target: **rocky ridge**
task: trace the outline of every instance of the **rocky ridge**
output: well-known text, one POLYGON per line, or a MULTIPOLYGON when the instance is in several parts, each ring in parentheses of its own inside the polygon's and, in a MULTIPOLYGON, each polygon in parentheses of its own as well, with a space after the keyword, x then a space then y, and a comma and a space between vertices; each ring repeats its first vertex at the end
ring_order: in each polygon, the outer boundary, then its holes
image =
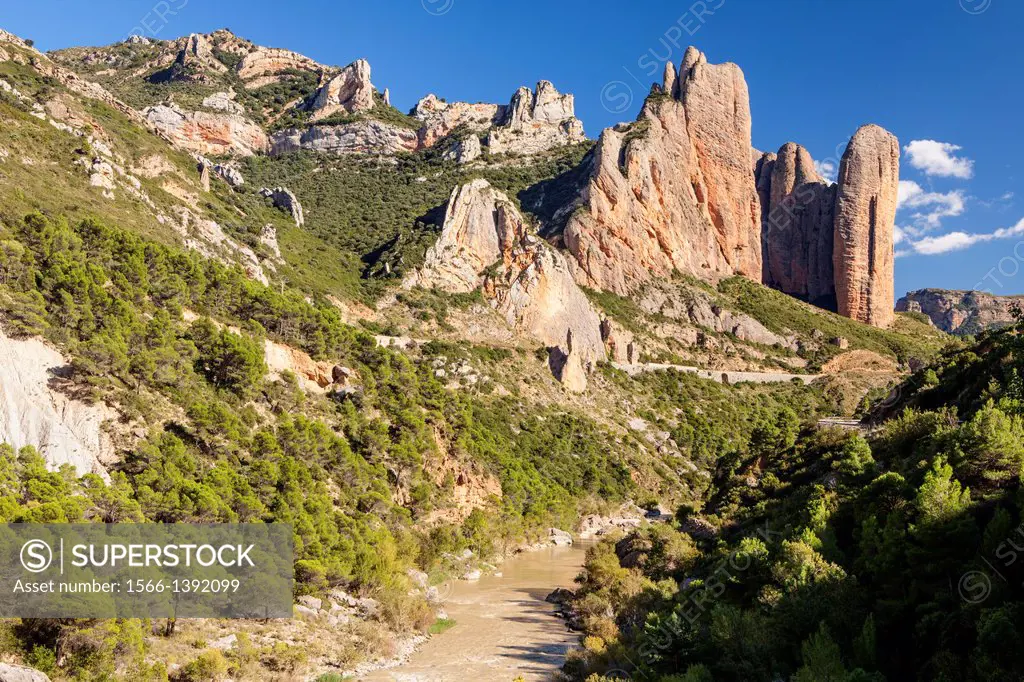
POLYGON ((1024 296, 996 296, 987 292, 934 289, 922 289, 908 293, 897 302, 896 307, 897 312, 911 312, 925 314, 937 328, 950 334, 963 335, 975 334, 987 329, 1006 326, 1015 322, 1014 309, 1018 307, 1024 307, 1024 296))

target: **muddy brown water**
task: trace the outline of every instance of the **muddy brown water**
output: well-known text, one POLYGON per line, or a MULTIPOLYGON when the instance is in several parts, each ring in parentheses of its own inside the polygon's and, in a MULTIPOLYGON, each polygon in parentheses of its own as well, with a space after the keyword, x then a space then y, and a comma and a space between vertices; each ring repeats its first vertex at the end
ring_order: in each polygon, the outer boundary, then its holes
POLYGON ((568 630, 564 620, 555 616, 555 607, 544 599, 556 587, 573 588, 573 578, 581 571, 588 545, 579 543, 571 547, 555 547, 521 554, 508 560, 500 567, 501 577, 485 576, 475 582, 458 581, 453 583, 444 608, 456 625, 445 632, 429 639, 402 665, 364 675, 358 679, 368 682, 511 682, 520 676, 529 682, 550 681, 563 662, 567 650, 578 643, 578 635, 568 630))

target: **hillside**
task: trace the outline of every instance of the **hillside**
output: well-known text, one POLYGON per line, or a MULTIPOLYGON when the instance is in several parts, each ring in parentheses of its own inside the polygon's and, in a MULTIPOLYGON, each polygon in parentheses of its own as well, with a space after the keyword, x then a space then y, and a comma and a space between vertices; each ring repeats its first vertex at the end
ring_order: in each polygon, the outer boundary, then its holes
MULTIPOLYGON (((911 313, 885 324, 822 309, 731 270, 700 278, 687 266, 703 256, 682 252, 690 228, 714 239, 705 212, 722 198, 711 191, 690 223, 671 224, 679 246, 633 269, 627 252, 617 273, 638 275, 626 290, 604 285, 580 261, 587 214, 623 226, 622 216, 600 213, 602 181, 644 183, 667 151, 638 124, 622 135, 624 168, 604 157, 615 130, 595 144, 585 138, 571 99, 546 81, 518 90, 507 104, 467 104, 426 96, 409 114, 395 111, 363 61, 337 68, 220 32, 168 41, 132 40, 110 47, 66 49, 46 56, 12 34, 0 34, 0 357, 10 359, 0 397, 0 522, 288 522, 295 527, 295 621, 5 621, 0 624, 0 652, 59 679, 185 680, 313 678, 380 663, 426 632, 447 627, 435 588, 446 580, 484 570, 521 548, 549 544, 587 516, 718 503, 733 472, 793 446, 795 436, 826 416, 861 416, 877 397, 941 352, 964 352, 959 344, 911 313), (730 382, 729 372, 746 372, 751 381, 730 382)), ((707 190, 728 175, 756 202, 747 139, 743 164, 701 165, 707 190)), ((687 122, 682 101, 654 93, 649 118, 687 122)), ((619 234, 641 251, 652 243, 619 234)))
POLYGON ((621 679, 621 675, 660 680, 869 680, 922 679, 1012 680, 1024 674, 1020 656, 1006 643, 1019 641, 1022 630, 1021 573, 1014 549, 1022 512, 1022 452, 1021 325, 983 335, 974 346, 951 351, 907 381, 876 410, 879 426, 864 434, 834 429, 777 429, 759 435, 748 452, 720 459, 703 503, 681 507, 673 524, 614 538, 591 550, 581 586, 566 609, 584 632, 583 646, 564 667, 570 679, 621 679))

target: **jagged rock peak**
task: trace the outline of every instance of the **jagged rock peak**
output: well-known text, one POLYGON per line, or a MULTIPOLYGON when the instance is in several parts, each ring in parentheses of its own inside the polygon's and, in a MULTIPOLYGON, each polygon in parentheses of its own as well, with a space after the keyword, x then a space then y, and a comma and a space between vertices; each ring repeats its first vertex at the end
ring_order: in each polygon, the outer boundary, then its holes
POLYGON ((835 211, 835 238, 834 263, 838 312, 843 315, 879 327, 888 327, 894 317, 894 229, 898 190, 900 146, 896 137, 877 125, 865 125, 856 131, 844 154, 840 165, 835 211))
POLYGON ((734 64, 710 65, 695 50, 689 50, 674 88, 678 97, 649 97, 636 124, 604 130, 596 149, 589 183, 581 202, 584 210, 574 211, 564 231, 564 241, 578 264, 578 282, 625 296, 652 277, 664 277, 676 270, 706 280, 738 274, 761 280, 760 204, 752 173, 749 98, 743 74, 734 64))
POLYGON ((200 70, 205 69, 210 69, 221 72, 228 71, 227 67, 214 56, 212 44, 204 34, 193 33, 186 38, 184 46, 178 56, 177 61, 183 66, 190 66, 200 70))
POLYGON ((555 147, 582 142, 586 140, 582 122, 574 116, 574 95, 560 93, 550 81, 542 80, 533 91, 524 86, 519 88, 512 98, 498 126, 492 129, 487 142, 492 154, 513 153, 524 155, 535 154, 555 147))
POLYGON ((560 93, 550 81, 541 80, 533 91, 524 86, 520 87, 511 99, 503 125, 513 129, 519 129, 531 123, 544 123, 557 124, 574 118, 574 95, 560 93))
POLYGON ((320 120, 342 110, 348 113, 357 113, 371 110, 374 106, 374 87, 371 81, 371 67, 366 60, 360 59, 347 66, 320 88, 312 106, 314 112, 313 119, 320 120))

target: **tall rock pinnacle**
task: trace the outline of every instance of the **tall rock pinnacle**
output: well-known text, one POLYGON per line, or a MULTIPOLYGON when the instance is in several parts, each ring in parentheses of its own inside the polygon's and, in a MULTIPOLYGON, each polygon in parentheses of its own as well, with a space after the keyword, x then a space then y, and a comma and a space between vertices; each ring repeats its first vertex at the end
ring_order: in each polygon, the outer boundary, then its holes
POLYGON ((775 154, 765 154, 755 171, 762 207, 762 245, 764 268, 764 283, 783 292, 824 308, 836 309, 833 265, 834 226, 833 217, 835 189, 817 174, 811 155, 803 147, 791 142, 786 144, 775 154))
POLYGON ((866 125, 857 130, 843 156, 840 168, 835 208, 834 263, 838 313, 878 327, 888 326, 894 320, 894 228, 898 189, 900 148, 896 136, 875 125, 866 125))

